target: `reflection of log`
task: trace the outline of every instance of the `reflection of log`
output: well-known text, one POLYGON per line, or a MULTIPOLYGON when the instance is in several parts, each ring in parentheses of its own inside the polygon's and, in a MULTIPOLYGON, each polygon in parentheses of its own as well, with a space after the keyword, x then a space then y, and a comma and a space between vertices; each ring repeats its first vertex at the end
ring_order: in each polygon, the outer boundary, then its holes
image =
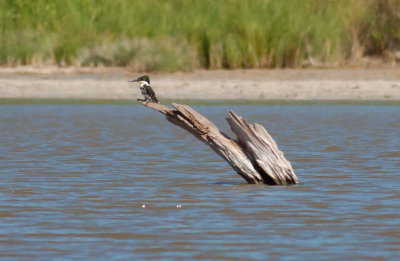
POLYGON ((287 161, 275 142, 264 128, 258 124, 249 124, 241 117, 230 111, 230 116, 227 120, 231 128, 238 138, 238 140, 233 140, 219 130, 213 123, 190 107, 186 105, 173 103, 175 110, 161 104, 150 102, 140 102, 141 104, 158 111, 166 115, 167 120, 176 125, 183 128, 208 145, 219 155, 229 163, 235 171, 249 183, 253 184, 262 183, 274 185, 297 184, 298 180, 289 161, 287 161))

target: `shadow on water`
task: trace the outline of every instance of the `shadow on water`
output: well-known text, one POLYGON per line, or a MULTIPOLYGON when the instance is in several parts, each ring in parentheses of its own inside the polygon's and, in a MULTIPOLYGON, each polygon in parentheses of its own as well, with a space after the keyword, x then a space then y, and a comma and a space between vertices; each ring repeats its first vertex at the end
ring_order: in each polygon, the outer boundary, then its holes
POLYGON ((195 109, 206 116, 229 135, 230 131, 224 118, 231 109, 251 122, 258 122, 267 128, 292 164, 301 183, 293 186, 275 186, 249 185, 209 148, 184 131, 168 123, 162 115, 141 106, 126 104, 110 104, 106 102, 97 104, 8 103, 3 100, 0 110, 0 226, 0 257, 28 259, 174 259, 204 260, 327 259, 386 259, 395 260, 399 258, 400 235, 396 232, 400 226, 400 164, 398 160, 400 148, 400 107, 383 104, 269 104, 194 104, 195 109))
POLYGON ((239 182, 213 182, 211 183, 205 183, 208 185, 215 185, 230 186, 243 186, 248 185, 247 183, 239 182))

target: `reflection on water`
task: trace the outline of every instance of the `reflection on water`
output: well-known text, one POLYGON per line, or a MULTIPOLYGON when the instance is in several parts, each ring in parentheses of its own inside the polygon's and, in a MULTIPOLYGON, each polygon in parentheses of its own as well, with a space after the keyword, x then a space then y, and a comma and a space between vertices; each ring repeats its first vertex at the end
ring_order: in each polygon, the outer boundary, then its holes
POLYGON ((286 257, 303 260, 316 259, 400 259, 400 106, 295 105, 251 106, 194 106, 225 131, 228 126, 224 119, 230 108, 252 122, 259 122, 268 129, 293 165, 301 183, 294 186, 277 186, 247 185, 231 168, 206 146, 182 130, 171 125, 157 112, 135 105, 0 105, 0 257, 27 259, 119 259, 123 260, 158 259, 198 260, 203 259, 262 260, 286 257))

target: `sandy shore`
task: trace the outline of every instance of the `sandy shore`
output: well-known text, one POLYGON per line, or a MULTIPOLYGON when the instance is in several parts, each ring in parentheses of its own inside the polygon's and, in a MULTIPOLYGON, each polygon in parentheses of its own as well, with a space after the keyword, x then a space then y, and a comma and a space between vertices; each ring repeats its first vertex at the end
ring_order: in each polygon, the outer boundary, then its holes
MULTIPOLYGON (((226 100, 353 100, 400 101, 400 69, 323 69, 321 70, 247 70, 225 71, 208 71, 202 70, 189 73, 178 73, 168 74, 164 73, 150 74, 152 85, 160 99, 226 100)), ((63 69, 55 68, 37 69, 26 67, 28 68, 0 68, 0 98, 69 99, 126 99, 133 100, 140 97, 138 86, 127 82, 130 77, 142 75, 139 73, 134 73, 122 68, 85 69, 67 68, 63 69)))

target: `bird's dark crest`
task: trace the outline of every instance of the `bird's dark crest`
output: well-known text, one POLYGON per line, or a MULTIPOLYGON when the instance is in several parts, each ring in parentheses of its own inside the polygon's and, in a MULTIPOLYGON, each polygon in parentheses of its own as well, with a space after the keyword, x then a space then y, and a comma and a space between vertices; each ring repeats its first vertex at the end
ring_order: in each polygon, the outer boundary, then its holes
POLYGON ((150 80, 148 75, 144 75, 136 79, 132 79, 128 81, 130 82, 134 82, 145 81, 149 84, 150 84, 150 80))

